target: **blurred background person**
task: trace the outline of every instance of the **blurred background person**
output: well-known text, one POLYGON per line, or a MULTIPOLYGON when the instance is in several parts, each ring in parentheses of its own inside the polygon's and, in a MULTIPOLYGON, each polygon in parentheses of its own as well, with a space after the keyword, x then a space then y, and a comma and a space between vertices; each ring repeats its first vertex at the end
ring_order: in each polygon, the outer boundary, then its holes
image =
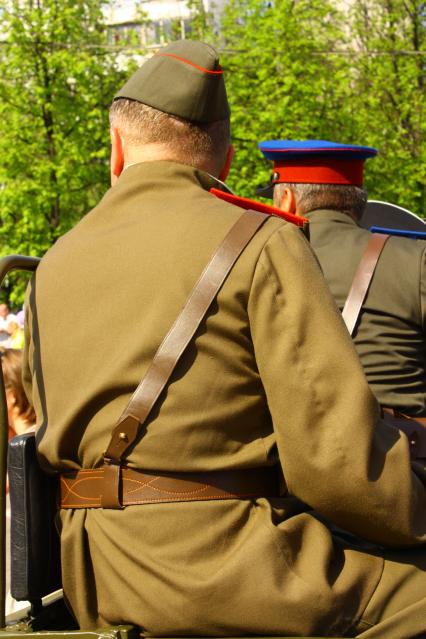
POLYGON ((5 329, 9 337, 1 343, 5 348, 12 349, 22 349, 24 345, 24 332, 23 328, 20 323, 18 317, 14 315, 10 315, 5 325, 5 329))
POLYGON ((35 416, 33 408, 29 403, 24 391, 21 380, 22 372, 22 352, 17 349, 7 349, 0 346, 0 354, 4 379, 6 398, 8 411, 9 433, 9 438, 29 431, 34 430, 35 420, 35 416))
POLYGON ((8 339, 9 339, 10 335, 6 329, 7 322, 10 317, 10 314, 8 306, 6 303, 1 303, 0 306, 0 343, 8 339))

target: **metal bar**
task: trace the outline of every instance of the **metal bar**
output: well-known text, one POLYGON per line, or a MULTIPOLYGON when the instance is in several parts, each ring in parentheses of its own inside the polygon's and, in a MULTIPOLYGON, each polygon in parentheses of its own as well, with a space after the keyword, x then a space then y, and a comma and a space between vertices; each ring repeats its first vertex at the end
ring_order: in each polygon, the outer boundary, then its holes
MULTIPOLYGON (((5 582, 6 559, 5 555, 6 539, 6 489, 7 467, 8 431, 8 415, 2 368, 0 365, 0 628, 5 627, 5 599, 6 595, 5 582)), ((14 270, 35 271, 39 263, 40 258, 17 255, 11 255, 0 259, 0 288, 4 279, 8 273, 14 270)))

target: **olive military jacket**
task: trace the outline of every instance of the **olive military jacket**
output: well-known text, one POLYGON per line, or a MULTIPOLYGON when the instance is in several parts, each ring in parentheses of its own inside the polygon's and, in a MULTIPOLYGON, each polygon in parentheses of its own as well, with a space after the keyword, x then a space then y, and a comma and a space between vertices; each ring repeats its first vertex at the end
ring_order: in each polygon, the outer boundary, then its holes
MULTIPOLYGON (((391 237, 387 242, 380 257, 354 333, 354 342, 371 388, 381 404, 414 416, 426 416, 426 241, 397 237, 391 237)), ((310 242, 320 262, 325 278, 341 311, 350 289, 357 268, 371 233, 359 227, 353 219, 341 212, 322 210, 307 214, 310 224, 310 242)))
MULTIPOLYGON (((143 434, 126 459, 131 467, 154 471, 208 471, 281 465, 289 491, 283 497, 152 504, 116 510, 88 509, 61 511, 63 587, 83 629, 124 622, 139 625, 147 635, 333 634, 338 636, 357 622, 382 576, 383 558, 347 545, 331 532, 327 520, 378 545, 416 545, 426 540, 426 501, 423 468, 410 464, 407 438, 378 420, 379 408, 368 387, 358 357, 301 230, 273 216, 259 230, 234 267, 172 377, 143 434)), ((217 199, 207 191, 215 182, 203 172, 177 163, 161 161, 129 166, 97 206, 47 253, 34 276, 29 296, 25 382, 37 412, 39 456, 46 466, 59 470, 97 467, 100 463, 112 429, 214 250, 241 214, 241 209, 217 199)))

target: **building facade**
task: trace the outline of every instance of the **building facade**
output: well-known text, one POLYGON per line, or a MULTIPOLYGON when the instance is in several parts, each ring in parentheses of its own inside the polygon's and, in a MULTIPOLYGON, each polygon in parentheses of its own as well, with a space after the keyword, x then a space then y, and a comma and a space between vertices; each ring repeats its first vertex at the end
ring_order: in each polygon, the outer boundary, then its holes
MULTIPOLYGON (((132 44, 143 48, 154 49, 172 40, 183 39, 190 36, 191 30, 191 10, 188 5, 188 0, 113 0, 106 12, 107 22, 110 28, 110 44, 132 44)), ((201 0, 204 11, 218 15, 226 0, 201 0)))

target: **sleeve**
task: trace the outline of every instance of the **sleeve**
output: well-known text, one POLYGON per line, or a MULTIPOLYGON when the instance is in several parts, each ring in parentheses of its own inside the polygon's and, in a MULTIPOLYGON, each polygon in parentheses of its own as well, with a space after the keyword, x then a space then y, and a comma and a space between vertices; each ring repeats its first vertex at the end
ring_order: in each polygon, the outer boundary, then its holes
POLYGON ((306 240, 296 228, 286 225, 274 233, 265 246, 258 260, 251 288, 248 308, 255 354, 272 418, 281 463, 289 491, 335 524, 374 542, 390 546, 419 544, 426 541, 426 479, 424 467, 410 462, 408 441, 399 431, 379 420, 379 407, 369 388, 353 344, 306 240))

